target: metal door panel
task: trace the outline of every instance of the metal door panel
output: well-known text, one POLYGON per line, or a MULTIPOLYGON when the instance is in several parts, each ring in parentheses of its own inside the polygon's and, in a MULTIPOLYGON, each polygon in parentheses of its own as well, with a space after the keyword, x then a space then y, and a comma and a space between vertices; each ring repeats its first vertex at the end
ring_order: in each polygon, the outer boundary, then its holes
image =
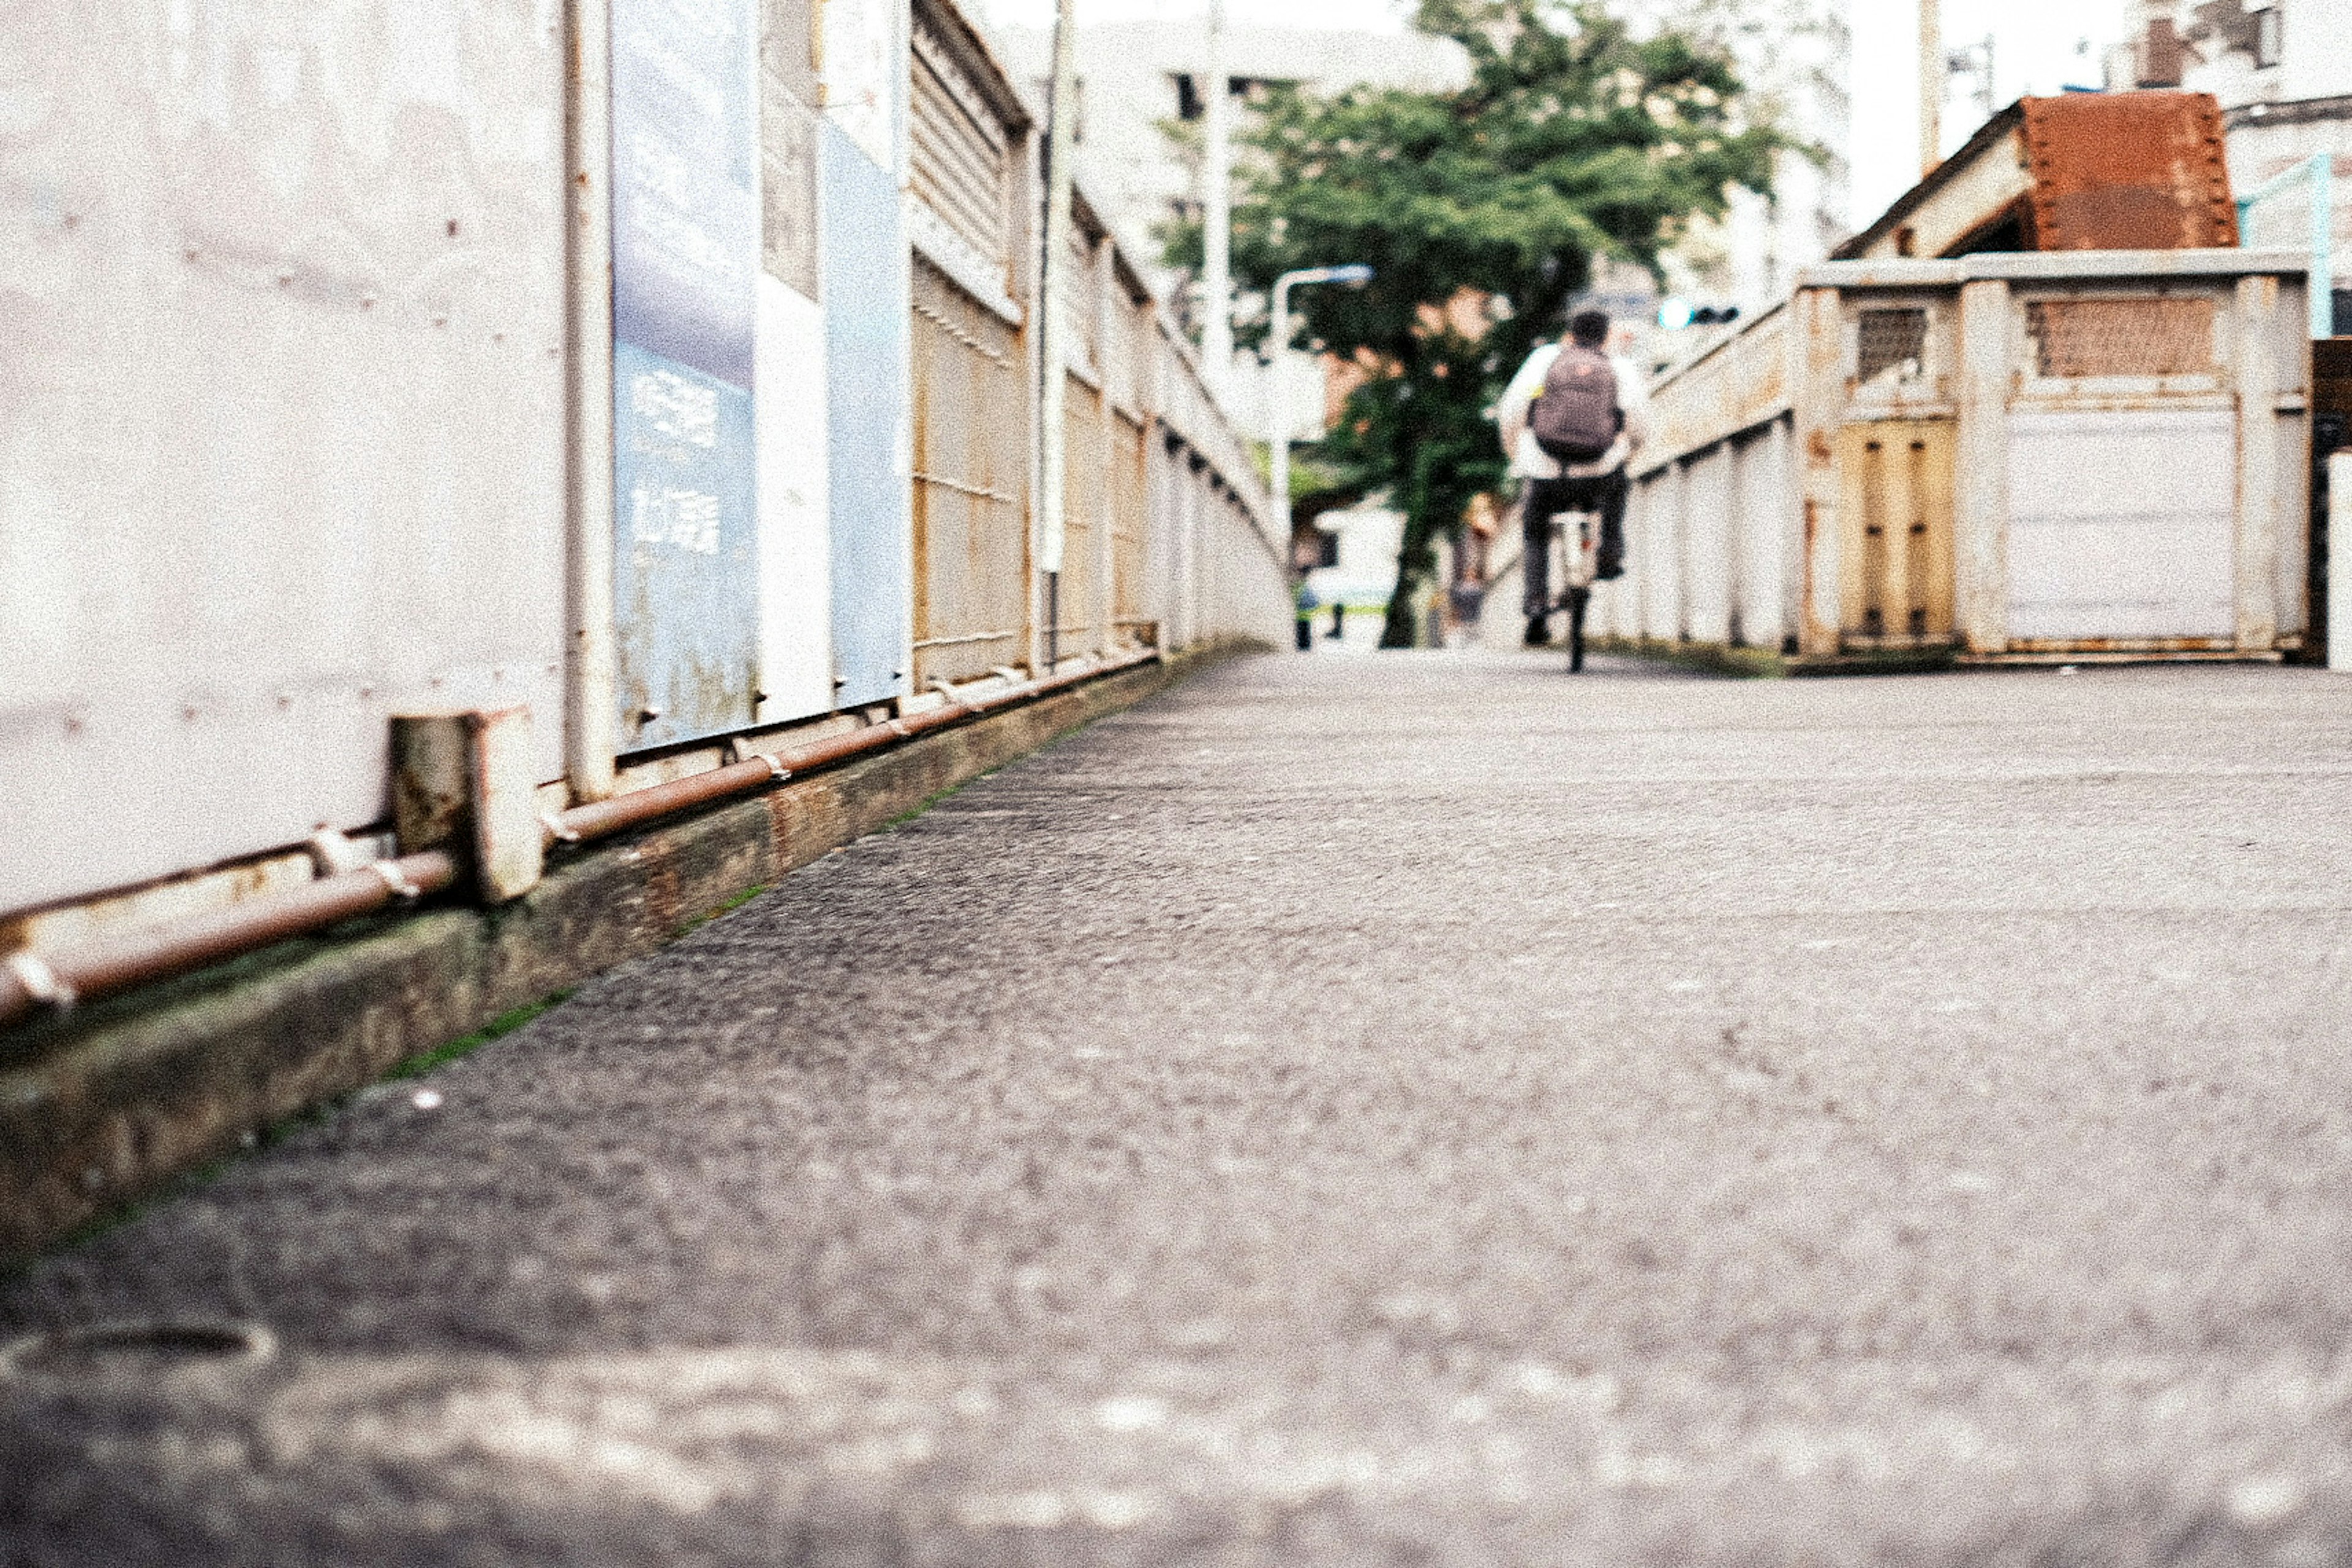
POLYGON ((1686 591, 1682 609, 1682 634, 1690 640, 1717 644, 1729 640, 1732 603, 1732 526, 1737 458, 1727 442, 1691 462, 1685 469, 1685 523, 1683 542, 1683 578, 1686 591))
POLYGON ((1953 542, 1954 426, 1950 422, 1891 420, 1846 426, 1839 437, 1838 458, 1842 483, 1839 612, 1843 644, 1863 648, 1937 646, 1951 641, 1955 621, 1955 563, 1953 542))
POLYGON ((1110 501, 1113 631, 1115 640, 1134 637, 1150 625, 1144 580, 1148 544, 1147 429, 1142 423, 1118 412, 1112 419, 1110 501))
POLYGON ((1748 647, 1779 648, 1784 635, 1788 582, 1787 555, 1791 531, 1788 527, 1787 426, 1777 422, 1769 430, 1744 442, 1738 448, 1737 499, 1737 569, 1736 612, 1731 628, 1734 640, 1748 647))
POLYGON ((328 26, 306 5, 87 5, 69 0, 11 0, 0 16, 0 914, 299 843, 319 824, 357 829, 387 816, 387 716, 424 706, 531 706, 539 780, 562 773, 564 447, 562 66, 541 35, 491 7, 414 7, 328 26))
POLYGON ((2236 453, 2234 416, 2225 409, 2179 412, 2020 413, 2010 418, 2009 628, 2011 638, 2029 642, 2201 638, 2229 639, 2234 636, 2233 564, 2236 453))
POLYGON ((625 342, 615 342, 615 558, 616 696, 625 752, 726 732, 753 723, 759 654, 759 566, 755 433, 751 394, 625 342))
POLYGON ((1030 628, 1028 515, 1024 499, 1029 458, 1028 377, 1019 333, 925 260, 914 268, 912 311, 915 461, 913 470, 915 680, 966 679, 1001 666, 1027 662, 1030 628))
POLYGON ((1098 394, 1072 375, 1068 388, 1065 422, 1066 437, 1065 543, 1062 571, 1058 582, 1058 613, 1055 627, 1057 658, 1090 650, 1096 646, 1096 633, 1106 608, 1102 601, 1097 522, 1104 504, 1104 416, 1098 394))
POLYGON ((819 306, 771 276, 761 279, 757 406, 761 587, 760 721, 772 722, 824 712, 833 705, 827 453, 824 319, 819 306))
POLYGON ((751 0, 719 0, 688 7, 668 0, 616 0, 613 9, 615 692, 624 752, 723 733, 753 723, 759 648, 757 460, 752 396, 760 252, 756 83, 758 26, 751 0))
POLYGON ((908 493, 910 379, 908 261, 897 182, 829 121, 821 128, 823 298, 825 306, 835 679, 840 706, 881 700, 903 693, 911 626, 911 506, 908 493))
POLYGON ((1652 487, 1643 515, 1643 541, 1640 547, 1639 623, 1637 636, 1668 641, 1677 637, 1681 626, 1682 519, 1686 477, 1683 465, 1670 465, 1652 487))

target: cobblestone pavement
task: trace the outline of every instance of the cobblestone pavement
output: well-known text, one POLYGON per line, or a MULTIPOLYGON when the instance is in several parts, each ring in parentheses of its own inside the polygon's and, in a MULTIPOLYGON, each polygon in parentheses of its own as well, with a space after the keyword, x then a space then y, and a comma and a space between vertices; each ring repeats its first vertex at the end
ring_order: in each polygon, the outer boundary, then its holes
POLYGON ((136 1319, 266 1327, 275 1355, 33 1355, 0 1379, 0 1563, 1321 1564, 2352 1563, 2352 686, 2312 671, 2199 668, 1746 683, 1514 654, 1243 660, 966 788, 427 1079, 384 1087, 145 1215, 0 1287, 0 1331, 136 1319))

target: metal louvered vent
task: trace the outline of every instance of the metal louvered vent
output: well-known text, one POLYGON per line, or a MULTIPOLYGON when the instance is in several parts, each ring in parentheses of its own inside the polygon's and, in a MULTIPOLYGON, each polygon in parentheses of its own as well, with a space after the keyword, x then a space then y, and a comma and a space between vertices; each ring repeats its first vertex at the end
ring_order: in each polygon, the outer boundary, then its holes
POLYGON ((1009 138, 1004 126, 940 40, 919 26, 916 31, 912 62, 911 171, 915 193, 959 235, 992 262, 1003 263, 1009 257, 1009 138))
POLYGON ((2104 376, 2172 376, 2212 374, 2216 367, 2214 348, 2215 304, 2210 299, 2087 299, 2031 302, 2028 308, 2029 331, 2035 342, 2038 374, 2047 378, 2080 378, 2104 376))

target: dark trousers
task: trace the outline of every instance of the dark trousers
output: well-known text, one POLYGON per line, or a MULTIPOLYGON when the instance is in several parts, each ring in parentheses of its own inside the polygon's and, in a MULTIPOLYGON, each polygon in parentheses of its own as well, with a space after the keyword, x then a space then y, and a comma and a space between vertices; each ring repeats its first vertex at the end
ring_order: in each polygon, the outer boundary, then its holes
POLYGON ((1597 477, 1529 481, 1525 489, 1522 521, 1524 549, 1525 614, 1531 618, 1549 615, 1554 604, 1549 576, 1552 517, 1562 511, 1594 510, 1600 512, 1601 526, 1596 564, 1600 577, 1615 577, 1622 570, 1623 552, 1622 521, 1631 488, 1628 474, 1622 468, 1597 477))

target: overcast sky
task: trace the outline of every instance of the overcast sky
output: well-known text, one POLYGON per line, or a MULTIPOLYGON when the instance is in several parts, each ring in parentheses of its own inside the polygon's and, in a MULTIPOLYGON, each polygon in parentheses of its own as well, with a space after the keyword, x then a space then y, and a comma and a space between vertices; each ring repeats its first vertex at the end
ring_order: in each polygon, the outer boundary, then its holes
MULTIPOLYGON (((1848 0, 1854 30, 1853 221, 1861 227, 1916 179, 1916 6, 1907 0, 1848 0)), ((1953 48, 1993 36, 1999 105, 2028 93, 2053 93, 2067 84, 2098 85, 2103 51, 2121 32, 2123 0, 1945 0, 1945 42, 1953 48)), ((1226 0, 1233 23, 1402 30, 1409 5, 1404 0, 1226 0)), ((1077 0, 1078 22, 1204 15, 1204 0, 1077 0)), ((1054 0, 978 0, 979 10, 994 21, 1041 25, 1051 21, 1054 0)), ((1976 110, 1963 100, 1969 86, 1958 81, 1946 123, 1948 151, 1975 128, 1976 110)))

